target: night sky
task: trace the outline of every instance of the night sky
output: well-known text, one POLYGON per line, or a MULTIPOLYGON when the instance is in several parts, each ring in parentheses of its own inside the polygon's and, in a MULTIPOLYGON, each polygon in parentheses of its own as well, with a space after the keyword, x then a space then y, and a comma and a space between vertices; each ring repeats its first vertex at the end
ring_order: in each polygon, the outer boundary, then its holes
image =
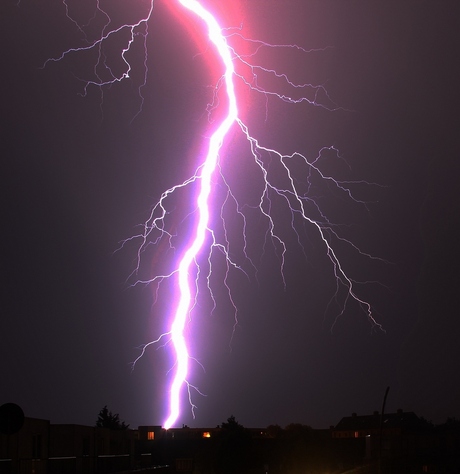
MULTIPOLYGON (((355 187, 356 194, 368 205, 351 204, 329 188, 318 187, 318 198, 342 233, 364 251, 387 261, 364 259, 345 246, 339 246, 344 265, 355 280, 378 282, 357 286, 357 293, 373 305, 375 317, 386 331, 375 330, 355 303, 335 322, 339 309, 327 305, 334 292, 332 268, 311 229, 303 237, 307 259, 290 236, 285 270, 286 290, 279 272, 279 261, 272 249, 255 257, 259 278, 231 275, 232 294, 239 307, 239 324, 232 338, 233 312, 221 280, 214 283, 219 306, 211 315, 206 297, 190 327, 193 353, 202 365, 194 364, 192 381, 206 397, 194 393, 195 421, 186 407, 176 425, 216 426, 233 414, 246 427, 298 422, 325 429, 353 412, 367 414, 380 409, 386 387, 390 386, 387 411, 408 410, 439 424, 449 416, 460 417, 460 317, 457 301, 460 285, 459 113, 460 109, 460 13, 457 1, 238 0, 230 10, 220 9, 222 26, 243 26, 243 34, 272 43, 296 43, 307 49, 327 49, 306 55, 276 49, 265 51, 260 60, 304 81, 324 84, 339 110, 282 104, 269 100, 267 120, 263 99, 245 96, 245 118, 267 143, 289 153, 297 149, 312 160, 322 146, 335 145, 345 159, 330 162, 327 169, 337 177, 381 184, 355 187)), ((210 127, 205 110, 213 82, 212 53, 196 29, 186 28, 183 19, 159 0, 149 24, 147 85, 141 89, 145 99, 141 112, 138 89, 143 77, 141 48, 132 51, 132 78, 103 91, 91 86, 85 98, 80 95, 94 62, 94 55, 74 55, 40 69, 46 59, 85 42, 75 25, 66 18, 64 5, 57 0, 43 2, 3 0, 0 5, 1 91, 1 246, 0 403, 16 402, 27 415, 60 423, 94 424, 100 409, 105 405, 133 427, 164 422, 168 373, 174 360, 167 350, 151 348, 131 371, 141 345, 156 337, 164 325, 164 314, 171 310, 172 290, 154 306, 153 286, 131 286, 137 248, 132 242, 116 253, 121 241, 136 234, 163 190, 191 176, 210 127)), ((244 168, 251 158, 240 137, 227 146, 226 171, 236 184, 251 189, 251 172, 244 168)), ((130 18, 146 1, 119 2, 118 18, 130 18)), ((147 254, 143 270, 152 276, 165 248, 147 254)), ((259 221, 261 234, 250 237, 254 249, 260 248, 264 230, 259 221)))

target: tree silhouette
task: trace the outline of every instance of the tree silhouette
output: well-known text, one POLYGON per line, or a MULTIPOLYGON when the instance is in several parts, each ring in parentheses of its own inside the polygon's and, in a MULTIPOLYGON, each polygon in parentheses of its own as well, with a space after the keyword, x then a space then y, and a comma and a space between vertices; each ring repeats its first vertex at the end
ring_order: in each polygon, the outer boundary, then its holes
POLYGON ((124 430, 128 429, 129 425, 125 424, 125 421, 120 421, 119 414, 115 412, 115 414, 108 410, 107 405, 106 405, 99 411, 98 418, 96 422, 96 427, 107 428, 113 430, 124 430))
POLYGON ((221 430, 217 438, 218 443, 216 451, 217 458, 216 461, 216 471, 220 474, 230 474, 247 472, 250 462, 251 437, 250 432, 246 429, 231 415, 226 421, 221 424, 221 430))
POLYGON ((237 421, 234 415, 231 415, 227 420, 227 422, 223 422, 221 425, 222 430, 226 433, 239 433, 244 432, 245 428, 237 421))

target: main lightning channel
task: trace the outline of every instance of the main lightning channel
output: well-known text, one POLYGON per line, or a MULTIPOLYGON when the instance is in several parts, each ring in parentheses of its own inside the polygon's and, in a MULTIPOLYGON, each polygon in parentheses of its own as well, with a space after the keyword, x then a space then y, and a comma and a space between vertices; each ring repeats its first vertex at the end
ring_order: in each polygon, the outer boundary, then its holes
POLYGON ((197 199, 197 207, 199 215, 193 239, 178 266, 178 282, 180 297, 171 327, 170 333, 176 355, 176 366, 170 392, 169 416, 164 423, 164 428, 169 429, 176 421, 180 412, 180 400, 181 390, 186 382, 189 356, 186 342, 184 336, 184 329, 187 317, 190 311, 192 300, 189 278, 189 269, 200 251, 203 245, 208 227, 209 217, 208 199, 211 193, 211 179, 217 165, 219 153, 226 135, 238 117, 237 105, 233 81, 234 69, 231 52, 222 33, 222 29, 213 15, 202 6, 197 0, 179 0, 180 4, 194 13, 205 22, 210 40, 216 48, 225 70, 223 76, 228 102, 228 113, 210 139, 209 148, 201 170, 199 193, 197 199))

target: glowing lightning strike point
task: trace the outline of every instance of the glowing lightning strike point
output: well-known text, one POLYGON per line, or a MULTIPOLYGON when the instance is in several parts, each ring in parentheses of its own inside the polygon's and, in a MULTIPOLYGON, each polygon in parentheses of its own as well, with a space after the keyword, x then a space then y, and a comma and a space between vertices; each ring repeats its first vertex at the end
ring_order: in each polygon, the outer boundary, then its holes
POLYGON ((228 102, 228 111, 227 115, 218 128, 210 138, 209 149, 201 171, 200 180, 201 184, 197 202, 199 217, 194 238, 179 264, 178 271, 178 277, 180 297, 171 328, 170 332, 177 358, 175 375, 171 386, 170 399, 170 413, 164 424, 164 429, 169 429, 178 418, 180 410, 180 391, 186 381, 188 369, 188 360, 189 356, 187 346, 183 335, 186 319, 191 307, 191 292, 189 284, 189 270, 204 242, 209 220, 208 198, 211 192, 211 178, 217 166, 218 155, 224 139, 230 128, 237 121, 237 106, 233 82, 234 68, 230 51, 221 29, 215 18, 198 2, 193 0, 178 0, 182 5, 190 10, 206 23, 210 40, 214 44, 225 67, 224 79, 228 102))

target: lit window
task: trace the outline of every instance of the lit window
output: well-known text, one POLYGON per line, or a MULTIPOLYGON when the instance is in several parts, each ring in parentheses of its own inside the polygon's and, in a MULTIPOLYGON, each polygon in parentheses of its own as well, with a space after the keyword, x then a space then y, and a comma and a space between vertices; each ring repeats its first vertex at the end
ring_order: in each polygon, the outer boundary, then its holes
POLYGON ((150 440, 154 440, 154 435, 156 434, 152 431, 148 431, 150 432, 147 432, 147 439, 150 440))
POLYGON ((360 437, 359 436, 359 432, 357 431, 355 431, 354 436, 356 438, 360 437))
POLYGON ((209 438, 211 437, 211 433, 209 432, 203 432, 202 437, 205 438, 209 438))

